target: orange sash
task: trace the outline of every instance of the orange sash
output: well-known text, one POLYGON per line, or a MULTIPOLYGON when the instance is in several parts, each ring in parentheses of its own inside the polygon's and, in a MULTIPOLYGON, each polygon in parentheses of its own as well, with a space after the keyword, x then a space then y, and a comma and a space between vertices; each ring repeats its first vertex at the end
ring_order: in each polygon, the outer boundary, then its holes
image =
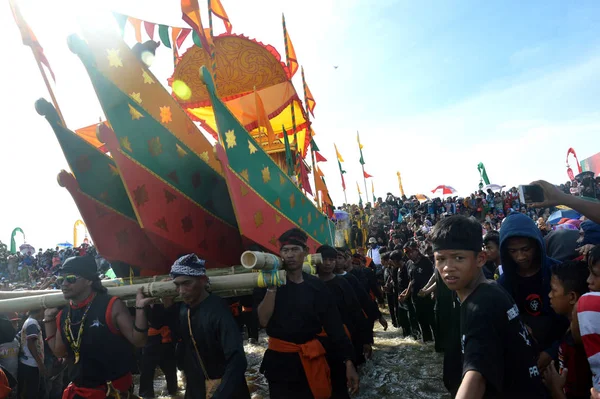
POLYGON ((284 341, 270 336, 268 348, 274 351, 285 353, 298 353, 304 369, 310 389, 315 399, 327 399, 331 397, 332 392, 330 370, 325 357, 326 352, 321 343, 316 338, 303 344, 297 344, 284 341))
POLYGON ((161 343, 168 343, 172 342, 171 333, 170 329, 168 326, 164 326, 159 329, 155 329, 151 327, 149 328, 148 332, 148 336, 152 336, 161 335, 161 343))
MULTIPOLYGON (((72 399, 77 395, 84 398, 93 399, 106 399, 108 390, 107 385, 103 385, 95 388, 90 388, 78 387, 71 382, 64 391, 63 394, 62 399, 72 399)), ((111 382, 113 388, 121 392, 127 392, 133 383, 132 374, 128 373, 123 376, 111 382)))

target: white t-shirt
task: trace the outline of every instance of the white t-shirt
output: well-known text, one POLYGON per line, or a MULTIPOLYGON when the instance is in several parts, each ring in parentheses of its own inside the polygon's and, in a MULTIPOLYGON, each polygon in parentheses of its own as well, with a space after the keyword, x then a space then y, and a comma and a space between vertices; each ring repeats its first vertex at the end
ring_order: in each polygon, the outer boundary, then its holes
POLYGON ((37 350, 41 357, 42 363, 44 359, 44 342, 40 326, 37 320, 31 317, 29 317, 23 325, 20 336, 21 338, 21 349, 20 362, 28 366, 37 367, 37 363, 31 353, 27 345, 27 340, 31 339, 35 340, 37 350))

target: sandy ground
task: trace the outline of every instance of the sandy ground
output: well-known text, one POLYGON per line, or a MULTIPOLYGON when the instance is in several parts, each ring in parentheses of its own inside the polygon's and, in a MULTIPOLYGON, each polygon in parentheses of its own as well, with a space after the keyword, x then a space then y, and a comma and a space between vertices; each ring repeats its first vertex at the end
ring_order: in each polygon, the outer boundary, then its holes
MULTIPOLYGON (((375 328, 375 340, 373 356, 360 370, 361 381, 360 392, 355 398, 362 399, 400 398, 405 399, 421 398, 428 399, 442 399, 450 398, 443 385, 442 378, 442 367, 443 355, 434 352, 433 344, 424 344, 409 338, 404 340, 400 329, 395 329, 388 318, 389 329, 385 332, 378 323, 375 328)), ((253 399, 269 399, 267 382, 258 370, 267 344, 266 337, 262 331, 258 345, 245 344, 245 349, 248 361, 247 380, 253 399)), ((157 378, 155 382, 155 390, 157 395, 166 394, 166 384, 163 376, 157 370, 157 378)), ((173 396, 158 396, 162 399, 170 398, 175 399, 183 398, 183 395, 173 396)), ((180 386, 185 385, 180 380, 180 386)))

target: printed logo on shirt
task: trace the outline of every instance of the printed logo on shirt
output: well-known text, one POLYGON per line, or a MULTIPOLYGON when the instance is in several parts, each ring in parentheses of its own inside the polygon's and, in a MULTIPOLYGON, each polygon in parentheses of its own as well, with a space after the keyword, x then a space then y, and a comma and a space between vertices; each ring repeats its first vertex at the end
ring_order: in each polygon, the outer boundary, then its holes
POLYGON ((518 308, 516 304, 514 304, 512 308, 508 309, 507 312, 508 320, 510 321, 514 319, 519 316, 519 312, 518 308))
POLYGON ((104 325, 104 324, 100 322, 98 318, 96 318, 92 323, 90 327, 103 327, 104 325))
POLYGON ((419 274, 422 273, 422 269, 420 266, 417 270, 417 271, 419 274))
POLYGON ((538 316, 541 314, 542 302, 541 297, 537 294, 531 294, 526 297, 526 308, 527 312, 533 316, 538 316))
POLYGON ((461 340, 461 351, 464 356, 465 340, 465 336, 463 333, 461 340))
POLYGON ((530 378, 537 376, 539 376, 539 371, 537 367, 538 366, 532 366, 534 367, 529 367, 529 374, 530 378))
POLYGON ((521 326, 521 330, 519 333, 519 334, 523 339, 526 344, 526 345, 531 346, 531 342, 529 338, 529 333, 526 327, 523 323, 524 322, 520 322, 521 326))

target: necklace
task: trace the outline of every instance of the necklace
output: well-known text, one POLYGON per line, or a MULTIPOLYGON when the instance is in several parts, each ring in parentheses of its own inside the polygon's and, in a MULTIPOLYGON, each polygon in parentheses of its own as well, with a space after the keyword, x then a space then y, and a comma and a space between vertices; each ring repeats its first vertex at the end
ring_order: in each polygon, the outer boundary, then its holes
POLYGON ((71 323, 71 307, 69 307, 69 311, 67 317, 65 321, 65 326, 66 338, 70 346, 74 353, 75 357, 74 363, 76 364, 79 362, 80 354, 80 350, 82 339, 84 326, 88 312, 95 297, 95 294, 87 305, 82 317, 81 321, 78 323, 71 323), (80 324, 78 332, 77 339, 75 339, 71 326, 73 324, 80 324))

